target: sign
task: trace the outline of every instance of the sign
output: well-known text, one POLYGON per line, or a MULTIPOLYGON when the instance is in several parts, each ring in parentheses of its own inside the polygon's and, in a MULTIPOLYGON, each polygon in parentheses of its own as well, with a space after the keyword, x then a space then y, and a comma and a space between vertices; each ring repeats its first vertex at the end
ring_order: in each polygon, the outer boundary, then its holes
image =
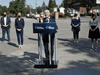
POLYGON ((55 12, 57 12, 57 8, 55 6, 54 11, 55 12))
POLYGON ((65 14, 64 10, 66 9, 64 7, 60 7, 59 9, 61 14, 62 13, 65 14))
POLYGON ((96 4, 100 4, 100 0, 96 0, 96 4))
POLYGON ((33 33, 56 33, 56 23, 33 23, 33 33))

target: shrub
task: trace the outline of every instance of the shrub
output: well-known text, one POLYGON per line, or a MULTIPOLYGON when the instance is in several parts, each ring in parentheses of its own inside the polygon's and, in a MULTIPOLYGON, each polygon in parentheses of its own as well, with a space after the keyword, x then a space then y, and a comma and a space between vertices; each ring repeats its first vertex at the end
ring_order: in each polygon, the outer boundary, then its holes
POLYGON ((57 8, 57 11, 60 12, 59 8, 57 8))
POLYGON ((63 13, 59 13, 59 18, 65 18, 65 15, 63 13))
POLYGON ((53 12, 50 14, 52 18, 55 18, 55 13, 53 12))
POLYGON ((80 14, 80 16, 87 16, 87 14, 80 14))
POLYGON ((69 16, 71 16, 69 12, 65 11, 65 16, 71 17, 69 16))
POLYGON ((51 7, 50 12, 53 12, 53 9, 51 7))

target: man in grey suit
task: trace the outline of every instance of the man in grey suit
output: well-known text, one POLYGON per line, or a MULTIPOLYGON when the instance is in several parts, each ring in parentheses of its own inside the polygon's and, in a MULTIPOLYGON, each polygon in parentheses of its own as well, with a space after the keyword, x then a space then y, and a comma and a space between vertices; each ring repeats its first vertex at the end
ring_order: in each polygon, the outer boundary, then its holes
POLYGON ((10 40, 10 31, 11 25, 10 26, 11 22, 11 21, 10 17, 8 17, 6 12, 4 12, 3 15, 3 17, 1 17, 1 22, 2 34, 2 42, 6 41, 5 40, 5 32, 7 32, 7 36, 9 42, 10 40))

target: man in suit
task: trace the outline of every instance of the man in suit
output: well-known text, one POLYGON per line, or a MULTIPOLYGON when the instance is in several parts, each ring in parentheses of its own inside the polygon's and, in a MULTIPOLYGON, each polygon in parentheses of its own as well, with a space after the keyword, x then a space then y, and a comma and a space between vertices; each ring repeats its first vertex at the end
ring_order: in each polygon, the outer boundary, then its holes
POLYGON ((10 40, 10 29, 11 25, 10 27, 11 21, 10 17, 8 17, 6 12, 4 12, 3 15, 3 17, 1 17, 1 22, 2 34, 2 42, 6 41, 5 40, 5 32, 7 32, 7 36, 9 42, 10 40))
MULTIPOLYGON (((49 52, 48 47, 49 39, 48 41, 49 38, 47 33, 45 34, 43 34, 43 41, 45 52, 46 60, 49 60, 49 52)), ((49 10, 45 10, 45 19, 44 17, 43 22, 50 23, 55 22, 55 19, 50 17, 50 11, 49 10)), ((54 40, 55 34, 54 33, 49 35, 51 35, 51 60, 53 60, 53 59, 54 47, 53 49, 54 45, 54 40)), ((57 33, 58 31, 58 26, 57 28, 57 33)))

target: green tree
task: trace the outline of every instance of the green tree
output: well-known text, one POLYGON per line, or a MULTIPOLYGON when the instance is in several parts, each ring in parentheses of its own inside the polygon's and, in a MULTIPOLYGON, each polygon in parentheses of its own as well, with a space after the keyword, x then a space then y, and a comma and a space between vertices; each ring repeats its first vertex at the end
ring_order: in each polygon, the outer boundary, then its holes
MULTIPOLYGON (((97 6, 99 5, 95 4, 95 0, 66 0, 62 1, 64 2, 64 7, 66 8, 70 7, 68 8, 74 8, 76 6, 72 5, 78 3, 78 6, 81 7, 86 7, 87 11, 88 12, 92 7, 97 6)), ((88 14, 88 13, 87 12, 87 14, 88 14)))
POLYGON ((2 13, 2 6, 0 4, 0 16, 2 13))
POLYGON ((42 12, 44 12, 44 9, 45 11, 47 7, 44 1, 43 0, 42 8, 42 12))
POLYGON ((13 14, 17 15, 18 12, 21 12, 23 16, 24 15, 26 14, 25 11, 26 10, 25 7, 25 1, 27 0, 14 0, 16 1, 12 1, 10 2, 9 11, 12 15, 13 14))
POLYGON ((40 7, 37 7, 37 12, 40 14, 42 11, 42 7, 38 6, 40 7))
POLYGON ((7 12, 8 14, 8 8, 5 6, 1 6, 1 8, 0 12, 2 16, 4 12, 7 12))
POLYGON ((28 8, 25 8, 25 14, 30 14, 30 12, 28 8))
POLYGON ((71 4, 80 3, 79 6, 83 7, 87 7, 87 6, 91 8, 91 7, 96 6, 98 5, 95 4, 95 0, 64 0, 63 3, 64 1, 64 6, 65 8, 68 7, 69 4, 69 7, 73 5, 71 4))
POLYGON ((15 14, 16 8, 16 2, 15 1, 11 1, 10 4, 8 11, 9 9, 9 13, 14 14, 15 14))
POLYGON ((4 12, 8 12, 7 13, 9 12, 7 7, 5 6, 1 6, 0 4, 0 15, 3 15, 4 12))
POLYGON ((55 0, 49 0, 48 10, 49 8, 49 10, 54 7, 57 7, 55 0))

